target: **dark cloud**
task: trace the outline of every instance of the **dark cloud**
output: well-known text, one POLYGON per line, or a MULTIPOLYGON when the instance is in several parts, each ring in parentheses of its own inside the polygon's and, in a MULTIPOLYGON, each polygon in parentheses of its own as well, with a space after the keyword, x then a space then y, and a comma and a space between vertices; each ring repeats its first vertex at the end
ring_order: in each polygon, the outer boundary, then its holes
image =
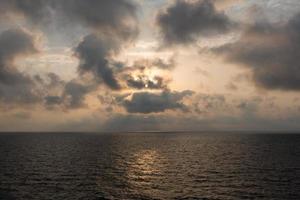
POLYGON ((136 80, 131 77, 131 78, 127 80, 127 85, 132 88, 139 89, 144 89, 146 86, 148 81, 140 80, 142 79, 136 80))
POLYGON ((258 86, 268 89, 291 90, 300 90, 300 67, 299 63, 300 49, 299 42, 300 44, 300 15, 297 15, 290 20, 286 25, 278 25, 267 23, 258 23, 249 27, 237 42, 226 45, 216 50, 217 53, 225 54, 229 61, 239 63, 251 69, 253 73, 253 79, 258 86))
POLYGON ((19 71, 15 65, 15 60, 19 57, 30 55, 35 53, 38 51, 35 46, 34 39, 32 35, 21 29, 12 29, 5 31, 0 34, 0 99, 5 102, 11 103, 13 102, 28 103, 32 103, 38 100, 38 94, 34 91, 35 83, 33 79, 19 71))
POLYGON ((49 73, 46 77, 40 78, 39 85, 45 93, 41 94, 43 98, 43 102, 46 108, 51 110, 54 109, 61 109, 65 111, 73 109, 77 109, 87 107, 85 103, 85 99, 87 95, 94 91, 98 88, 98 84, 93 81, 76 78, 69 81, 62 80, 58 75, 53 73, 49 73))
MULTIPOLYGON (((65 85, 65 81, 60 78, 57 74, 53 73, 48 73, 46 78, 48 79, 48 84, 45 86, 49 89, 59 89, 65 85)), ((44 81, 43 79, 42 82, 44 81)))
POLYGON ((84 104, 85 96, 90 92, 91 92, 93 87, 91 86, 78 83, 74 82, 71 81, 66 84, 63 95, 64 99, 66 99, 66 104, 68 108, 79 108, 85 106, 84 104))
POLYGON ((18 81, 26 81, 20 79, 26 79, 23 74, 19 73, 14 65, 14 60, 19 56, 23 56, 36 53, 37 51, 34 45, 34 41, 31 35, 20 29, 13 29, 2 32, 0 36, 0 82, 9 84, 10 83, 14 83, 18 81))
POLYGON ((224 13, 217 11, 212 1, 208 0, 199 0, 193 1, 181 0, 177 0, 165 10, 160 12, 157 17, 157 23, 159 27, 164 40, 165 44, 169 45, 176 44, 186 44, 194 41, 200 36, 209 36, 227 32, 231 28, 232 24, 228 18, 224 13))
POLYGON ((76 20, 81 21, 94 29, 98 29, 105 32, 107 34, 113 33, 120 37, 124 40, 130 39, 136 36, 138 32, 136 12, 136 5, 132 1, 128 0, 103 0, 99 1, 91 0, 73 0, 59 1, 65 9, 69 17, 76 20))
POLYGON ((0 50, 0 60, 1 64, 11 64, 11 63, 16 56, 21 55, 31 54, 37 52, 32 35, 21 29, 11 29, 1 33, 0 38, 1 49, 0 50))
POLYGON ((75 54, 80 60, 79 70, 80 75, 88 73, 92 74, 98 83, 103 83, 111 89, 116 90, 121 90, 121 85, 114 71, 122 67, 125 64, 116 62, 113 58, 113 56, 118 54, 121 49, 130 41, 136 38, 138 32, 137 23, 137 19, 135 15, 136 7, 131 1, 123 0, 110 1, 112 0, 94 1, 68 0, 61 4, 66 8, 67 15, 71 18, 83 22, 91 27, 94 32, 86 36, 85 36, 75 49, 75 54))
MULTIPOLYGON (((54 87, 52 82, 46 85, 44 83, 44 88, 48 87, 49 89, 48 94, 46 94, 44 98, 44 102, 45 106, 49 109, 57 108, 67 109, 65 110, 72 109, 76 109, 86 107, 85 100, 86 96, 91 92, 96 90, 98 85, 86 83, 81 83, 81 82, 77 80, 73 80, 66 82, 63 81, 59 79, 58 80, 60 82, 58 85, 54 85, 54 87), (59 94, 55 95, 51 94, 51 89, 55 91, 55 89, 59 89, 60 90, 59 94)), ((54 78, 57 79, 57 77, 53 75, 52 77, 56 77, 54 78)))
MULTIPOLYGON (((23 16, 31 25, 36 26, 42 30, 51 37, 53 31, 54 30, 64 32, 59 35, 71 35, 65 33, 64 30, 72 32, 76 32, 76 27, 79 26, 89 29, 90 34, 85 37, 75 49, 75 53, 80 60, 80 64, 79 69, 80 75, 90 72, 94 75, 99 84, 101 82, 112 89, 117 90, 121 88, 116 77, 114 75, 113 69, 116 64, 111 57, 112 53, 117 53, 121 48, 135 39, 138 34, 138 22, 136 14, 137 7, 133 1, 129 0, 103 0, 99 1, 91 0, 38 0, 34 1, 20 0, 0 0, 0 10, 3 11, 2 14, 17 14, 23 16)), ((82 31, 85 33, 88 31, 82 31)))
POLYGON ((7 12, 11 10, 9 9, 13 9, 13 11, 17 12, 31 19, 32 21, 37 22, 41 21, 46 22, 47 19, 50 14, 50 9, 53 5, 54 1, 38 0, 34 1, 26 0, 27 1, 19 0, 2 0, 1 3, 4 2, 4 5, 8 6, 7 12))
POLYGON ((10 13, 22 15, 27 19, 32 22, 33 25, 44 26, 48 26, 53 23, 66 28, 68 25, 68 29, 77 24, 83 25, 95 30, 99 30, 106 33, 113 34, 126 40, 131 38, 138 33, 136 10, 136 5, 130 0, 103 0, 99 1, 91 0, 33 0, 0 0, 0 10, 2 14, 10 14, 10 13))
POLYGON ((45 104, 48 106, 58 105, 62 103, 63 102, 61 97, 59 96, 46 96, 45 99, 45 104))
POLYGON ((145 114, 152 113, 156 113, 163 112, 167 110, 179 110, 186 111, 188 110, 187 106, 181 101, 186 97, 192 95, 193 91, 173 92, 166 90, 160 93, 152 93, 146 92, 134 93, 129 101, 128 99, 122 99, 121 105, 124 106, 128 113, 141 113, 145 114))
POLYGON ((121 88, 121 87, 113 73, 113 65, 111 62, 110 54, 115 53, 120 49, 120 44, 114 40, 110 38, 103 38, 103 36, 92 34, 85 37, 75 50, 77 55, 81 62, 79 68, 79 72, 82 73, 90 72, 95 75, 96 78, 100 78, 106 85, 112 89, 117 90, 121 88))
POLYGON ((142 89, 146 88, 151 89, 163 89, 167 88, 168 80, 160 76, 155 76, 154 78, 150 78, 145 74, 145 70, 154 68, 162 70, 170 70, 174 68, 175 64, 174 57, 168 60, 164 60, 160 58, 150 59, 144 59, 136 60, 132 65, 128 66, 126 63, 118 62, 113 59, 114 55, 117 55, 122 47, 122 43, 114 38, 108 37, 100 34, 91 34, 85 37, 84 37, 80 44, 76 47, 75 51, 77 56, 81 62, 79 66, 79 74, 92 73, 98 82, 103 82, 105 85, 114 90, 118 90, 122 89, 121 82, 126 82, 127 87, 138 89, 142 89), (132 72, 138 72, 137 78, 132 77, 132 72))

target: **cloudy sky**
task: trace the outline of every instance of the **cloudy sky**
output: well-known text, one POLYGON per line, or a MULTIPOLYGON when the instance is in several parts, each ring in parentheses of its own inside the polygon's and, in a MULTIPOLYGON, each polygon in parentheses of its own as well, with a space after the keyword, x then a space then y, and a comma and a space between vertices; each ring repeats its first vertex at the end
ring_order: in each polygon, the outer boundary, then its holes
POLYGON ((294 131, 300 129, 300 1, 296 0, 63 0, 0 0, 0 131, 119 131, 246 130, 279 130, 294 131))

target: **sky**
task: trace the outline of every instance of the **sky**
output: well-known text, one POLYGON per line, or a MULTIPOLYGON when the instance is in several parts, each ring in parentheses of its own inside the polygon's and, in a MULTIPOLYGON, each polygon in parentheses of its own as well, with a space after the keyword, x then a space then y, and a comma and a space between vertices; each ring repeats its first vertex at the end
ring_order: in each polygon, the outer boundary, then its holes
POLYGON ((200 131, 215 130, 220 131, 243 130, 276 131, 300 131, 300 45, 300 1, 296 0, 63 0, 0 0, 0 131, 93 131, 97 132, 114 131, 200 131))

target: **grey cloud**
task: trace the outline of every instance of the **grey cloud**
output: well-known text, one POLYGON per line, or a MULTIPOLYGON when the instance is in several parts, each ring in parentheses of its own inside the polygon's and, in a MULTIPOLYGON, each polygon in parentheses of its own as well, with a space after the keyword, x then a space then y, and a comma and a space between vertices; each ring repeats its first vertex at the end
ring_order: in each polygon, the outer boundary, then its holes
POLYGON ((34 42, 32 36, 20 29, 11 29, 1 33, 0 38, 0 81, 3 83, 14 83, 18 81, 26 81, 23 79, 26 79, 23 74, 19 73, 14 65, 14 60, 19 56, 23 56, 36 53, 37 51, 34 45, 34 42))
POLYGON ((131 78, 127 80, 127 85, 132 88, 140 89, 144 89, 146 87, 147 81, 139 80, 135 80, 132 78, 131 78))
POLYGON ((92 90, 92 86, 89 86, 74 82, 71 81, 66 84, 64 91, 63 96, 67 101, 67 103, 66 103, 68 108, 78 108, 84 106, 84 99, 87 94, 92 90))
POLYGON ((91 0, 69 0, 65 1, 60 1, 68 13, 71 19, 77 19, 83 22, 89 26, 96 29, 105 30, 105 34, 113 33, 125 40, 131 39, 136 36, 138 32, 136 12, 136 5, 132 1, 128 0, 103 0, 99 1, 91 0))
POLYGON ((38 101, 38 94, 34 91, 35 83, 33 79, 22 73, 18 70, 14 63, 15 59, 19 57, 33 54, 38 51, 35 46, 33 36, 23 30, 19 29, 11 29, 6 31, 5 31, 0 34, 0 98, 2 101, 11 103, 13 102, 28 103, 32 103, 38 101))
MULTIPOLYGON (((10 1, 10 5, 9 5, 14 11, 19 12, 27 17, 29 17, 32 21, 37 22, 41 21, 39 20, 44 20, 46 21, 43 22, 48 22, 45 20, 47 20, 51 18, 47 17, 48 16, 49 16, 51 11, 50 9, 54 2, 55 1, 49 0, 51 1, 41 0, 32 1, 14 0, 8 0, 10 1)), ((4 0, 5 3, 6 0, 4 0)))
POLYGON ((117 62, 113 58, 114 55, 118 54, 122 47, 122 43, 114 38, 108 37, 100 34, 90 34, 83 38, 80 44, 76 47, 75 51, 77 56, 81 62, 79 66, 79 73, 82 74, 90 73, 94 75, 94 76, 98 82, 103 82, 105 85, 114 90, 118 90, 122 89, 121 82, 125 81, 127 85, 132 88, 139 89, 147 88, 152 89, 163 89, 167 88, 169 81, 162 77, 157 76, 152 80, 143 72, 147 69, 155 68, 163 70, 170 70, 174 68, 175 62, 173 58, 166 61, 159 58, 153 59, 143 59, 135 61, 131 66, 127 66, 127 63, 117 62), (131 74, 135 71, 139 71, 138 79, 133 79, 131 74))
POLYGON ((84 22, 93 28, 93 33, 85 36, 75 49, 75 54, 80 60, 79 70, 80 75, 88 73, 92 73, 97 83, 103 83, 111 89, 114 90, 120 90, 122 87, 116 75, 115 71, 123 67, 124 63, 119 63, 114 60, 113 56, 118 54, 121 49, 126 45, 128 41, 131 41, 136 38, 138 31, 137 24, 137 20, 135 15, 136 7, 130 0, 118 0, 114 1, 108 0, 94 2, 94 1, 69 0, 63 3, 64 7, 73 11, 67 14, 73 16, 70 18, 75 18, 84 22))
POLYGON ((87 106, 85 103, 85 99, 88 94, 94 91, 98 88, 98 84, 93 81, 77 78, 73 79, 69 81, 62 80, 57 74, 53 73, 49 73, 46 77, 40 78, 39 85, 45 92, 41 95, 43 98, 45 107, 50 110, 55 109, 60 109, 67 110, 83 108, 87 106))
POLYGON ((79 68, 79 72, 82 73, 90 72, 95 75, 96 78, 100 78, 106 85, 112 89, 117 90, 121 88, 121 87, 113 73, 112 65, 110 55, 111 53, 115 53, 120 49, 119 43, 114 40, 110 38, 102 38, 105 36, 94 35, 96 34, 92 34, 85 37, 75 50, 77 55, 81 61, 79 68))
POLYGON ((11 29, 1 33, 0 38, 1 49, 0 50, 0 61, 2 65, 5 64, 11 64, 11 63, 16 56, 21 55, 31 54, 37 52, 36 48, 34 44, 33 37, 28 33, 21 29, 11 29))
POLYGON ((217 11, 212 1, 208 0, 198 0, 194 1, 180 0, 176 0, 174 4, 171 5, 164 11, 159 12, 157 19, 157 23, 159 27, 164 41, 166 45, 179 44, 186 44, 192 42, 200 36, 209 36, 227 32, 232 27, 232 23, 224 13, 217 11))
POLYGON ((136 5, 131 0, 103 0, 99 1, 91 0, 37 0, 33 1, 29 0, 0 0, 0 11, 3 13, 16 13, 24 16, 35 25, 42 26, 49 26, 50 24, 57 23, 63 27, 69 26, 69 28, 76 24, 80 24, 88 27, 94 30, 99 30, 102 32, 113 34, 124 39, 131 39, 134 34, 135 36, 138 32, 136 12, 136 5))
POLYGON ((45 98, 45 102, 47 106, 51 106, 61 104, 62 102, 62 98, 59 96, 46 96, 45 98))
POLYGON ((65 83, 57 74, 53 73, 48 73, 47 76, 49 80, 49 82, 48 87, 52 88, 59 87, 65 83))
POLYGON ((193 93, 192 91, 174 92, 172 92, 167 90, 160 93, 153 93, 145 92, 135 93, 133 94, 131 99, 130 100, 126 99, 123 99, 121 103, 129 113, 141 113, 145 114, 152 113, 156 113, 163 112, 167 110, 179 110, 186 111, 188 110, 187 106, 181 101, 186 97, 192 95, 193 93))
POLYGON ((232 44, 228 44, 216 50, 217 53, 224 54, 229 61, 239 63, 251 69, 253 73, 253 79, 257 86, 268 89, 289 90, 293 90, 297 91, 300 90, 300 67, 299 62, 300 48, 298 44, 300 43, 300 15, 297 15, 284 25, 276 25, 268 23, 258 23, 248 28, 238 41, 232 44))
MULTIPOLYGON (((117 53, 122 47, 135 39, 138 34, 138 22, 136 14, 136 4, 130 0, 103 0, 99 1, 91 0, 38 0, 34 1, 12 0, 0 0, 0 9, 4 13, 10 13, 22 15, 34 26, 36 26, 45 32, 50 37, 52 37, 52 32, 62 31, 65 34, 59 34, 70 36, 64 32, 66 30, 72 33, 77 32, 77 26, 81 26, 85 31, 79 31, 82 35, 87 33, 86 27, 90 33, 81 41, 75 49, 75 53, 80 60, 80 64, 79 69, 80 75, 84 74, 88 72, 92 73, 99 84, 103 83, 112 89, 117 90, 121 88, 116 77, 114 75, 113 69, 117 65, 110 56, 111 53, 117 53)), ((64 41, 69 40, 67 37, 64 41)))
MULTIPOLYGON (((56 95, 50 93, 44 96, 44 102, 45 106, 49 109, 57 108, 70 109, 75 109, 82 108, 86 106, 86 104, 84 103, 86 95, 93 91, 97 88, 97 84, 92 84, 82 83, 77 80, 72 80, 68 82, 64 82, 60 80, 62 83, 57 86, 60 91, 61 89, 60 94, 56 95)), ((52 85, 51 81, 48 85, 50 90, 52 85)), ((57 89, 56 87, 51 88, 53 89, 57 89)), ((43 87, 47 87, 47 85, 46 85, 43 87)))

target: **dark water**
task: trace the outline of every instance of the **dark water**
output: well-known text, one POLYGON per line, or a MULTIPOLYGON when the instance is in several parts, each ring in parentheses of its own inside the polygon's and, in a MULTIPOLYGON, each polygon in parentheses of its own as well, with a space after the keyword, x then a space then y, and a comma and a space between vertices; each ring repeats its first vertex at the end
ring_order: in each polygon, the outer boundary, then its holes
POLYGON ((0 134, 0 199, 61 200, 92 199, 280 199, 300 199, 300 135, 251 135, 193 134, 185 133, 171 134, 155 133, 99 135, 93 134, 18 134, 0 134))

